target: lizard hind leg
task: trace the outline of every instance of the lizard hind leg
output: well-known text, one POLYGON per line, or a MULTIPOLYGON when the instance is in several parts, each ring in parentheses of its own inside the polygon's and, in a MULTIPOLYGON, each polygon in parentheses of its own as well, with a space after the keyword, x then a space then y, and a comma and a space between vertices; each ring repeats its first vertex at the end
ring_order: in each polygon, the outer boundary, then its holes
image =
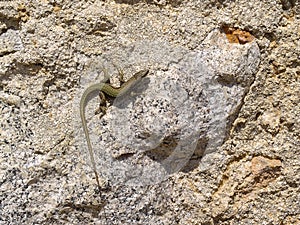
POLYGON ((101 83, 105 83, 109 82, 110 77, 108 73, 108 71, 106 67, 102 66, 99 70, 101 72, 98 72, 95 78, 96 80, 101 79, 101 83), (103 73, 103 76, 100 75, 103 73))
POLYGON ((119 80, 122 86, 123 83, 125 83, 124 74, 123 70, 118 66, 117 65, 115 62, 112 62, 113 66, 117 69, 119 77, 119 80))
POLYGON ((95 116, 96 115, 101 113, 101 117, 105 115, 106 113, 107 108, 108 108, 107 104, 107 100, 105 95, 101 90, 99 93, 100 103, 98 108, 95 112, 95 116))
POLYGON ((124 74, 123 70, 121 68, 117 67, 118 72, 119 76, 119 81, 120 79, 121 84, 125 83, 124 74))
POLYGON ((110 76, 109 76, 107 68, 104 67, 103 66, 102 71, 104 74, 104 78, 102 82, 105 83, 109 82, 108 83, 111 81, 110 80, 110 76))
MULTIPOLYGON (((95 115, 101 114, 100 117, 100 118, 106 114, 106 111, 108 107, 107 104, 107 100, 105 94, 101 91, 99 91, 99 96, 100 102, 99 106, 95 111, 95 115)), ((101 83, 110 83, 110 76, 109 76, 107 68, 103 67, 102 68, 101 74, 103 72, 104 77, 101 83)))

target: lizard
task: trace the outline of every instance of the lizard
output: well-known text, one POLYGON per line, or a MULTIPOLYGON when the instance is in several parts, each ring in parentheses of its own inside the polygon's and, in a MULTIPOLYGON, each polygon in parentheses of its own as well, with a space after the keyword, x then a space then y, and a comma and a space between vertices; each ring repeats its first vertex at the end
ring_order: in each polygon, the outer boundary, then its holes
MULTIPOLYGON (((96 179, 99 188, 100 190, 100 185, 95 161, 92 147, 88 130, 85 114, 85 107, 87 103, 88 99, 88 96, 95 91, 99 90, 100 94, 101 101, 103 101, 104 93, 109 96, 113 98, 124 95, 136 84, 145 76, 148 74, 149 70, 141 70, 133 75, 128 81, 123 83, 119 88, 116 88, 105 82, 106 81, 93 84, 86 88, 82 95, 80 102, 80 115, 83 128, 87 144, 88 149, 90 156, 92 164, 92 167, 94 171, 96 179)), ((101 102, 100 104, 100 109, 101 107, 101 102)))

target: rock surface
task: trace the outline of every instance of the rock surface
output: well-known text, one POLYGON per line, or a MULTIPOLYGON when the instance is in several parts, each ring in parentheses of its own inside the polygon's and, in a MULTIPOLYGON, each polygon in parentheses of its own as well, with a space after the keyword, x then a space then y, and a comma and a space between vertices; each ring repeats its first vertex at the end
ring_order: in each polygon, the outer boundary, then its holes
MULTIPOLYGON (((0 161, 0 224, 300 224, 300 48, 300 1, 259 1, 255 0, 239 1, 151 1, 128 0, 88 1, 28 1, 22 3, 15 1, 0 1, 0 161), (117 99, 102 118, 94 114, 99 100, 94 97, 89 103, 86 110, 100 177, 102 183, 99 191, 86 151, 86 145, 78 115, 78 102, 83 89, 103 76, 103 65, 112 77, 111 82, 118 86, 118 69, 122 69, 127 79, 138 70, 148 68, 151 73, 136 90, 138 94, 129 101, 117 99), (149 178, 132 182, 135 186, 128 186, 123 165, 134 164, 144 169, 153 162, 165 169, 161 179, 138 186, 149 178), (188 162, 174 163, 173 159, 164 164, 163 160, 171 156, 180 140, 188 141, 183 149, 188 162), (118 132, 117 126, 129 120, 130 133, 118 132), (105 161, 108 155, 110 164, 105 161), (125 118, 120 117, 126 111, 125 118)), ((140 170, 129 170, 130 175, 135 176, 140 170)))

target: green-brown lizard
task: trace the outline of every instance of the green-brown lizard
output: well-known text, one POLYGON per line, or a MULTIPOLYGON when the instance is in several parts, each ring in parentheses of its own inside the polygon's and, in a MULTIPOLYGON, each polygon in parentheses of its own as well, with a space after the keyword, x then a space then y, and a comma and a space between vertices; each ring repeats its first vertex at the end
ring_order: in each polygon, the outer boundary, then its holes
POLYGON ((102 94, 104 93, 111 97, 116 98, 117 96, 121 96, 127 93, 137 82, 141 80, 141 78, 147 75, 149 71, 150 70, 143 70, 136 73, 126 82, 122 84, 119 88, 115 88, 110 85, 110 84, 103 82, 93 84, 87 88, 86 89, 82 95, 80 102, 80 114, 81 120, 87 143, 88 149, 90 156, 92 164, 93 169, 95 174, 97 183, 100 189, 100 185, 97 172, 94 156, 90 139, 88 131, 87 124, 85 116, 85 107, 87 103, 88 96, 93 92, 99 90, 102 94))

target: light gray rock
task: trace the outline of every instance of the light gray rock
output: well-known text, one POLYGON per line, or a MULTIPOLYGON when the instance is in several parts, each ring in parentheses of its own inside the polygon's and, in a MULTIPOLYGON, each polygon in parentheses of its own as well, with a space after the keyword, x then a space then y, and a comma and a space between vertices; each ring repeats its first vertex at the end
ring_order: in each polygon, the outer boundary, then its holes
MULTIPOLYGON (((243 224, 299 224, 300 150, 299 58, 300 54, 299 32, 300 14, 299 1, 272 0, 268 1, 247 0, 233 1, 229 0, 215 1, 207 0, 183 1, 179 0, 157 1, 123 0, 89 1, 40 1, 27 0, 22 1, 0 1, 0 35, 11 34, 4 54, 0 58, 0 224, 243 224), (150 74, 128 101, 119 99, 123 108, 115 102, 101 120, 94 113, 100 103, 96 97, 91 100, 86 109, 89 128, 97 155, 99 173, 105 178, 115 173, 116 177, 106 182, 100 179, 100 192, 86 154, 86 145, 77 114, 79 97, 83 89, 91 83, 101 80, 102 75, 100 65, 105 65, 112 76, 111 83, 119 85, 117 66, 123 70, 126 80, 139 70, 149 68, 150 74), (206 38, 215 28, 236 28, 252 33, 260 50, 260 65, 254 77, 251 72, 250 58, 233 58, 226 52, 241 53, 245 56, 256 55, 252 45, 249 54, 243 52, 244 46, 235 46, 227 51, 223 50, 227 46, 206 38), (196 124, 192 130, 203 131, 195 140, 199 140, 191 158, 183 169, 175 173, 184 162, 172 164, 162 162, 174 153, 178 142, 192 139, 185 132, 192 124, 196 124), (131 109, 124 120, 135 121, 128 130, 139 135, 131 143, 115 130, 116 119, 122 109, 126 112, 131 109), (134 185, 134 177, 140 178, 140 172, 148 170, 150 175, 155 173, 148 168, 153 168, 162 178, 154 180, 150 186, 126 186, 124 177, 134 185), (138 169, 124 176, 123 169, 129 162, 138 169), (198 76, 204 69, 212 77, 198 76), (198 111, 182 113, 187 106, 198 111), (200 61, 208 60, 206 67, 199 67, 200 61), (162 139, 161 144, 152 150, 156 143, 162 139), (181 94, 174 100, 174 91, 181 94), (106 170, 102 174, 101 162, 106 170), (100 153, 107 155, 106 162, 100 153), (163 87, 171 88, 161 93, 163 87), (145 166, 139 170, 141 161, 145 166), (242 64, 243 70, 235 66, 242 64), (211 58, 211 52, 217 59, 211 58), (210 99, 216 93, 221 94, 210 99)), ((191 152, 182 144, 184 152, 191 152)))
MULTIPOLYGON (((97 166, 104 177, 112 182, 123 183, 134 185, 146 185, 163 181, 171 174, 177 172, 185 167, 195 152, 200 156, 216 151, 226 138, 233 119, 241 105, 244 97, 254 79, 260 60, 260 52, 257 44, 253 42, 242 45, 229 43, 225 35, 218 30, 214 30, 207 36, 199 50, 195 51, 175 47, 162 42, 156 42, 144 41, 127 48, 115 50, 104 57, 102 68, 109 68, 109 62, 114 61, 123 68, 128 68, 131 63, 133 68, 138 65, 143 69, 150 67, 150 75, 131 92, 138 96, 116 98, 110 112, 104 116, 105 126, 102 121, 93 120, 90 128, 97 166), (155 68, 168 68, 166 72, 155 68), (122 62, 117 60, 127 58, 122 62)), ((96 67, 92 64, 87 70, 94 71, 96 67)), ((78 134, 79 139, 84 137, 82 129, 78 134)), ((87 148, 83 139, 81 148, 87 148)))

